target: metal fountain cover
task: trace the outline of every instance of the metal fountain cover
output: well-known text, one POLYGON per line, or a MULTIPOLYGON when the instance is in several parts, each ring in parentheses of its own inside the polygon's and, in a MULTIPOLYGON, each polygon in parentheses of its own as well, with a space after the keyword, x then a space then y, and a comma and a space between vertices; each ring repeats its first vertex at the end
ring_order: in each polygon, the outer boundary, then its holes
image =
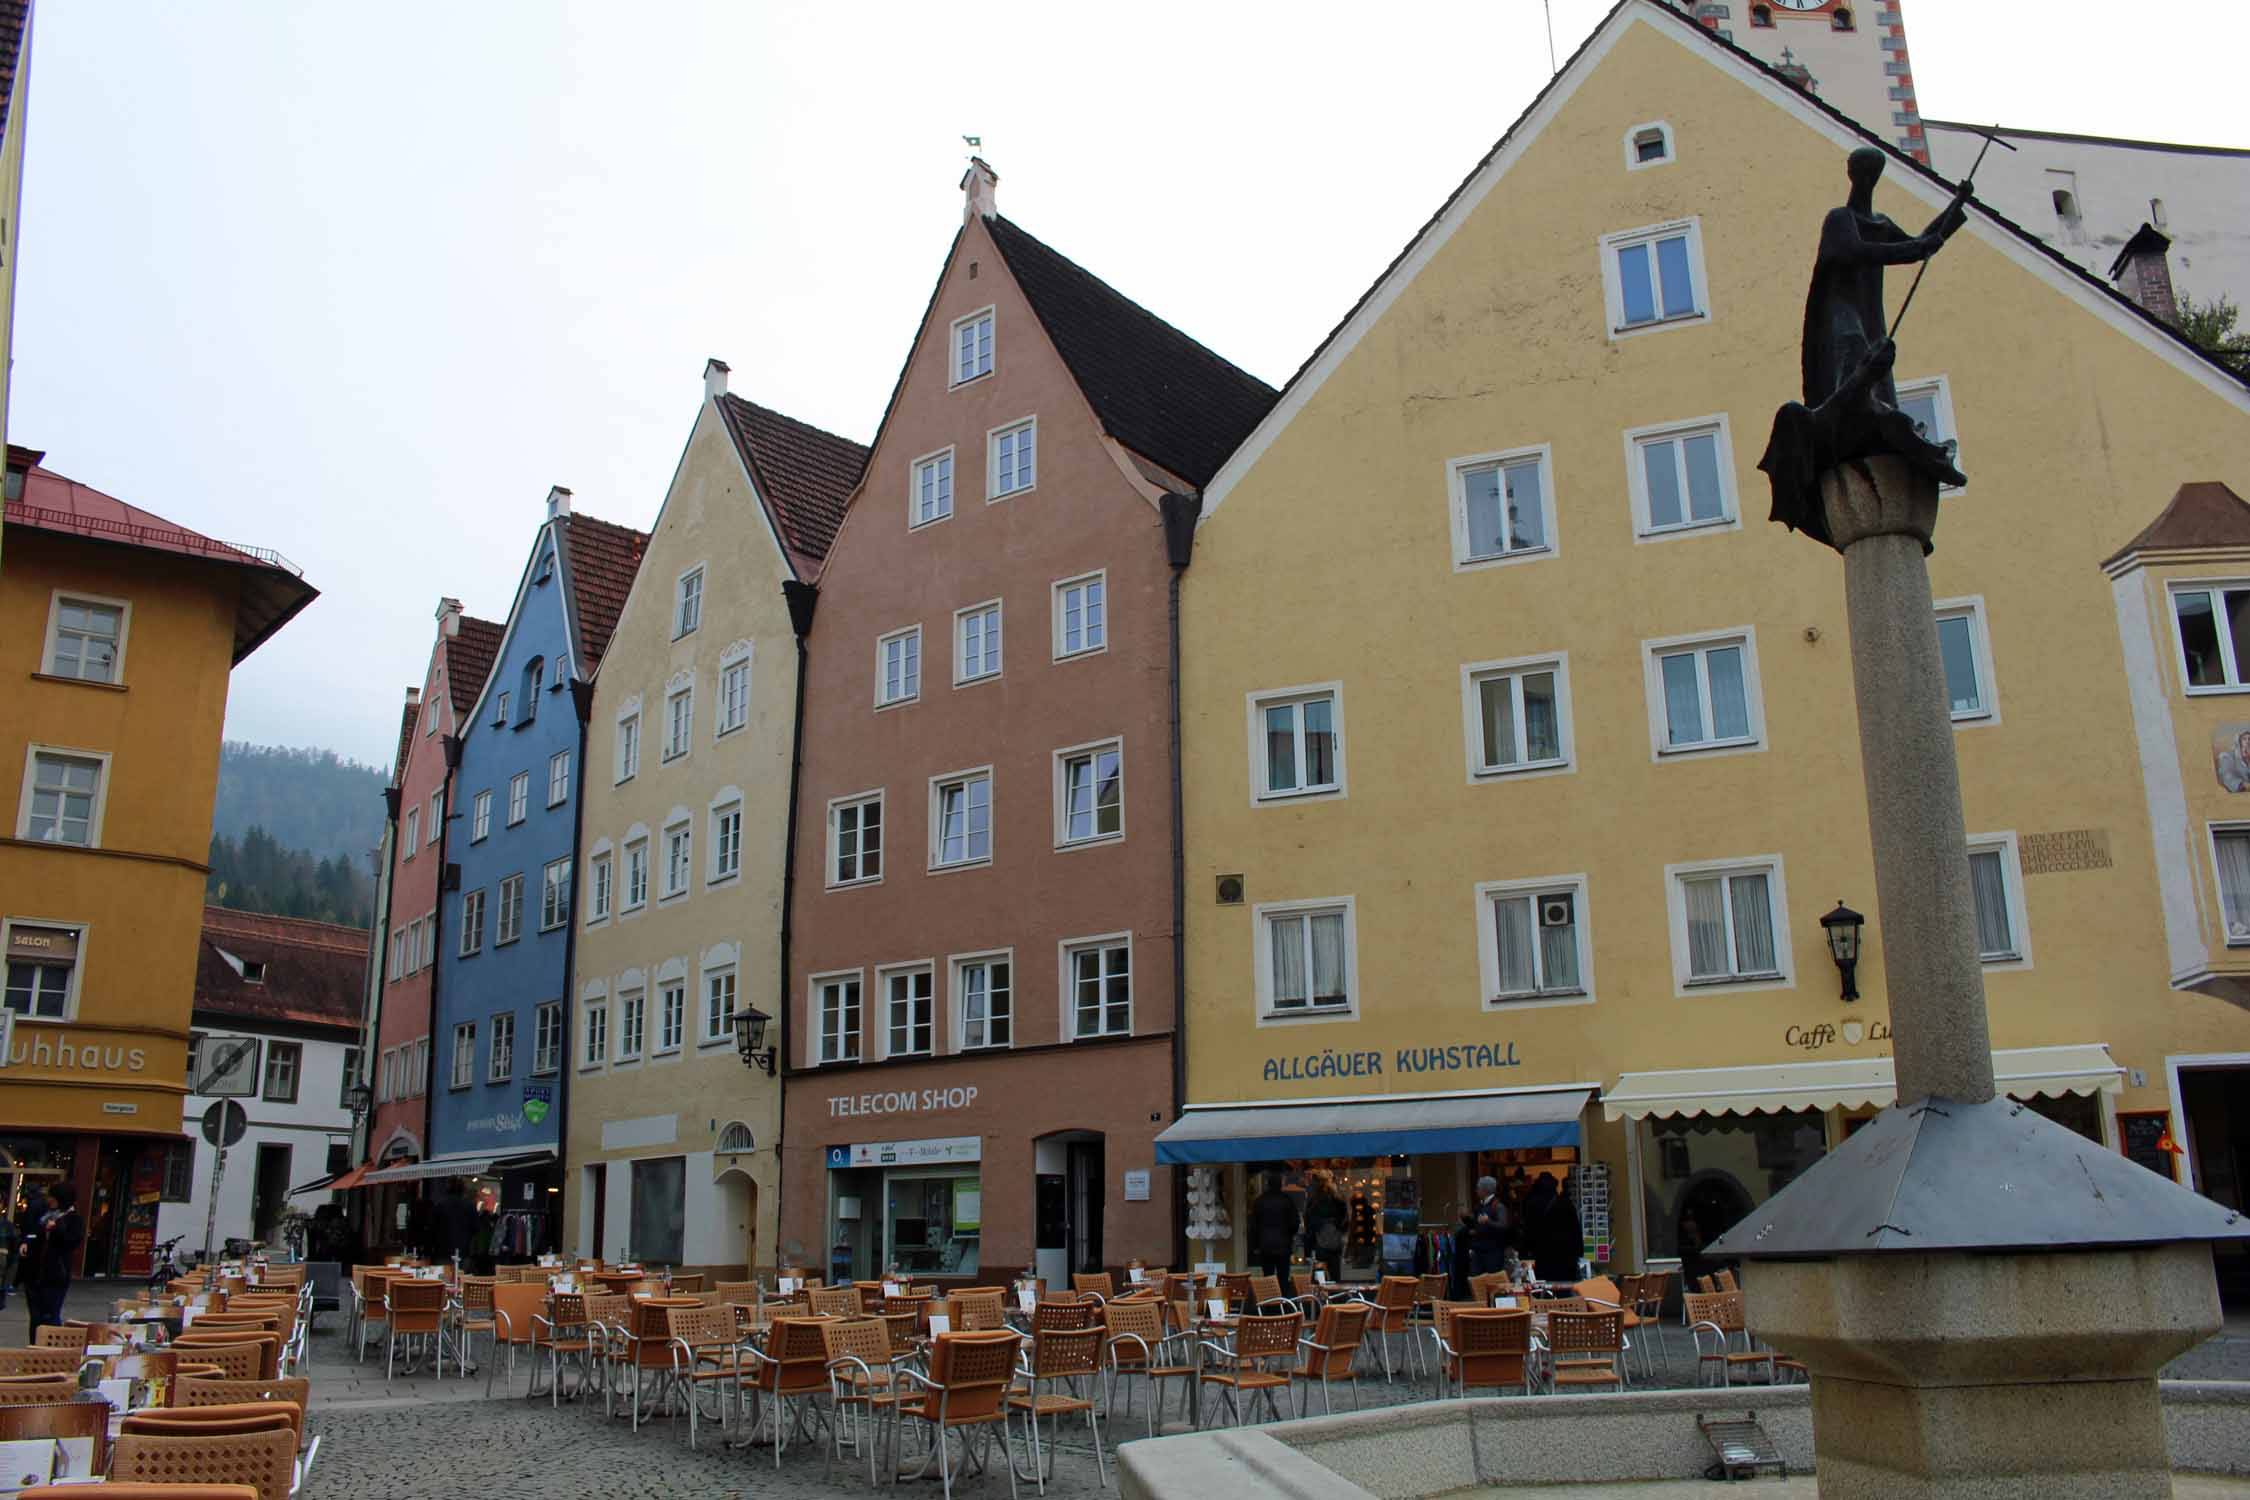
POLYGON ((1933 1097, 1885 1110, 1842 1145, 1711 1244, 1704 1253, 1752 1260, 1971 1251, 2052 1251, 2250 1238, 2250 1220, 2005 1097, 1972 1105, 1933 1097))

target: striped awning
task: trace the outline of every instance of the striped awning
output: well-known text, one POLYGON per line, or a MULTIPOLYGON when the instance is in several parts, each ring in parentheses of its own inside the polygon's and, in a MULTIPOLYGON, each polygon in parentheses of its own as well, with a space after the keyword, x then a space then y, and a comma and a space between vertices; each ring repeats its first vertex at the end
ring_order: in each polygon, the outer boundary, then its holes
POLYGON ((368 1185, 460 1177, 475 1177, 488 1175, 492 1160, 489 1154, 469 1156, 453 1156, 389 1166, 367 1171, 361 1181, 368 1185))
MULTIPOLYGON (((1814 1110, 1886 1107, 1897 1100, 1893 1060, 1886 1056, 1827 1062, 1797 1062, 1622 1074, 1615 1088, 1605 1091, 1601 1106, 1608 1120, 1814 1110)), ((2123 1071, 2103 1044, 2078 1044, 1994 1051, 1995 1082, 2002 1093, 2012 1096, 2121 1093, 2123 1071)))

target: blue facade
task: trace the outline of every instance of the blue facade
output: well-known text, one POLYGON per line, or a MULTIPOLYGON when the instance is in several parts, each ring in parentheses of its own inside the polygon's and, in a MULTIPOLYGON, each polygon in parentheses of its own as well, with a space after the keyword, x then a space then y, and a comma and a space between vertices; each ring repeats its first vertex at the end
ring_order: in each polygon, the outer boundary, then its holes
POLYGON ((448 823, 447 862, 459 869, 458 889, 443 891, 430 1093, 430 1154, 505 1157, 559 1147, 567 1056, 567 976, 582 733, 573 690, 576 612, 571 606, 567 545, 557 546, 565 521, 550 519, 539 531, 494 667, 462 740, 448 823))

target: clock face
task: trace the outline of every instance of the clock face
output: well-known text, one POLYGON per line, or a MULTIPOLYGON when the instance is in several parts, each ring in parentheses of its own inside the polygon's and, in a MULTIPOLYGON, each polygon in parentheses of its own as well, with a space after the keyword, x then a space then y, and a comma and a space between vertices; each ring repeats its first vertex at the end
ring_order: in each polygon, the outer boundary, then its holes
POLYGON ((1825 8, 1831 0, 1770 0, 1770 2, 1785 9, 1803 12, 1825 8))

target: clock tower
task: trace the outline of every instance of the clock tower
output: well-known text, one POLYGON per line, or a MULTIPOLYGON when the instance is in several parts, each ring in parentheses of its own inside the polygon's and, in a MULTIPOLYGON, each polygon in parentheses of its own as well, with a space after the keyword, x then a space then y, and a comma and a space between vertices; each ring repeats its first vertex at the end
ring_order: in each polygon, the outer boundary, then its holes
POLYGON ((1919 161, 1929 162, 1928 148, 1918 111, 1901 10, 1902 0, 1670 0, 1675 6, 1919 161))

